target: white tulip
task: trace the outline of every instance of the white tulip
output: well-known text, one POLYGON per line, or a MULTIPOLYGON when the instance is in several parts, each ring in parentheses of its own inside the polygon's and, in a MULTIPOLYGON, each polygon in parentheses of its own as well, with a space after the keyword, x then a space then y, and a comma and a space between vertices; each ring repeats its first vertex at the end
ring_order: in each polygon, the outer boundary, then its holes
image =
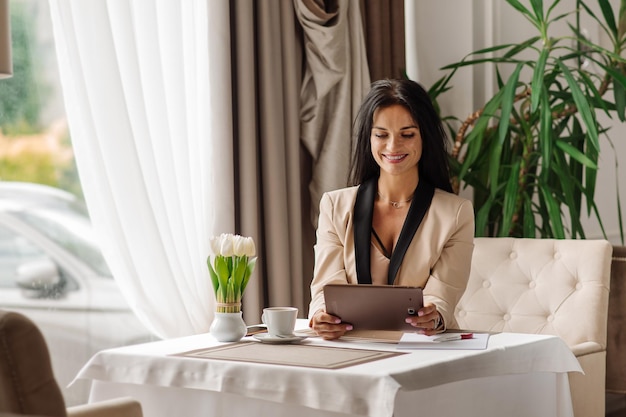
POLYGON ((254 240, 250 237, 245 237, 244 240, 244 254, 248 256, 248 257, 252 257, 256 255, 256 250, 254 240))
POLYGON ((234 256, 241 256, 245 255, 245 246, 246 242, 245 238, 239 235, 234 235, 233 238, 234 256))
POLYGON ((213 237, 209 239, 209 250, 213 252, 207 260, 217 303, 217 312, 240 312, 241 297, 256 263, 256 258, 252 259, 256 251, 254 242, 252 238, 238 235, 222 233, 219 237, 213 237), (226 260, 221 257, 230 258, 226 260))
POLYGON ((252 257, 256 255, 256 250, 254 240, 250 237, 245 237, 233 234, 222 233, 221 235, 209 238, 209 255, 229 257, 234 256, 245 256, 252 257))
POLYGON ((221 240, 219 236, 214 236, 209 239, 209 249, 210 253, 209 254, 214 256, 220 254, 221 244, 221 240))
POLYGON ((233 256, 233 235, 231 234, 222 234, 220 237, 220 254, 225 257, 228 257, 233 256))

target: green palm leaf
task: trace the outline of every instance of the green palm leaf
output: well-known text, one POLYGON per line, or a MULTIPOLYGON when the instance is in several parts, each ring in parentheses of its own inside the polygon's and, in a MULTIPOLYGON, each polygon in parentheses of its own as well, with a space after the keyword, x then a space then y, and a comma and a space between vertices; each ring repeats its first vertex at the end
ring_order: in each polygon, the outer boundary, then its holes
POLYGON ((541 95, 544 90, 543 83, 544 74, 546 62, 549 55, 549 49, 545 46, 541 53, 537 63, 534 70, 531 85, 531 112, 535 112, 537 109, 541 95))
POLYGON ((568 85, 571 91, 573 99, 586 128, 587 129, 587 133, 591 143, 598 152, 600 149, 596 122, 594 113, 592 111, 586 98, 575 79, 568 68, 559 60, 557 60, 559 66, 562 71, 568 85))

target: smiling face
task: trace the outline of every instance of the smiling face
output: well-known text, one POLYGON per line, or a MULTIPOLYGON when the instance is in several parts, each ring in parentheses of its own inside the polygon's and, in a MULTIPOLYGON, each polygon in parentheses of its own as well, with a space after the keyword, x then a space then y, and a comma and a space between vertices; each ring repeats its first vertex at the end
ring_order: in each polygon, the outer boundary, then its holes
POLYGON ((396 104, 391 106, 377 109, 374 113, 370 139, 371 149, 373 157, 381 169, 381 175, 387 174, 397 176, 410 174, 417 175, 418 169, 418 163, 422 154, 422 140, 418 126, 407 109, 403 105, 396 104))

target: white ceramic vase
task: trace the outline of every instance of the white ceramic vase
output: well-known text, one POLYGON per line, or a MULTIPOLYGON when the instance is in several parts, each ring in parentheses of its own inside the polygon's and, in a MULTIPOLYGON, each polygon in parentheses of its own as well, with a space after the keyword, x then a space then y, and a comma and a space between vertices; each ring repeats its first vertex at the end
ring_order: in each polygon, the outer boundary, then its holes
POLYGON ((238 341, 245 336, 247 329, 246 325, 242 317, 242 312, 224 313, 216 312, 214 319, 210 327, 210 334, 221 342, 233 342, 238 341))

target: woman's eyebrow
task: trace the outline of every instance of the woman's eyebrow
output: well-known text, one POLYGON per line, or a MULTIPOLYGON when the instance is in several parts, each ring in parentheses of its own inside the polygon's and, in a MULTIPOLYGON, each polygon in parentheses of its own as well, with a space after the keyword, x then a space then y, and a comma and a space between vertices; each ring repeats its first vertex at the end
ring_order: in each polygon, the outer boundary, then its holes
MULTIPOLYGON (((416 125, 408 125, 410 126, 401 127, 400 130, 418 129, 420 128, 416 125)), ((373 125, 372 129, 384 130, 388 130, 388 129, 384 127, 374 126, 373 125)))

